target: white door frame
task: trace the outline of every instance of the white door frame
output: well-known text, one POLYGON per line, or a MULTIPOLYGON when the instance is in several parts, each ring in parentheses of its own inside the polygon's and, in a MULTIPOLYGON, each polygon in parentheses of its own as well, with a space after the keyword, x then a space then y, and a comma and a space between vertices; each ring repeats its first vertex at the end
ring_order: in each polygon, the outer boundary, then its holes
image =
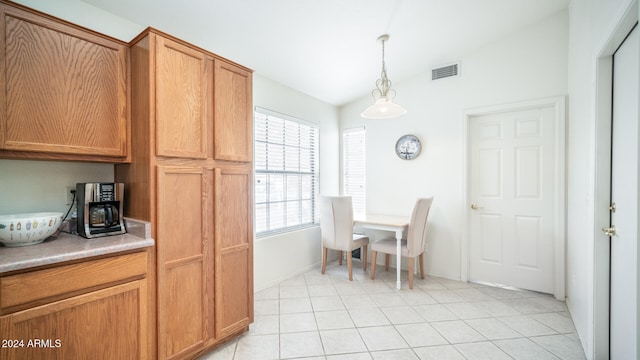
POLYGON ((613 54, 624 40, 639 18, 638 1, 633 1, 625 11, 623 15, 603 45, 596 59, 596 113, 595 126, 594 203, 594 226, 593 230, 594 238, 594 314, 593 323, 594 359, 609 359, 609 307, 610 285, 610 239, 600 230, 604 227, 609 227, 609 221, 611 159, 611 112, 612 108, 613 54))
POLYGON ((469 131, 471 118, 475 116, 496 114, 511 111, 516 111, 542 107, 553 107, 555 114, 555 141, 556 155, 554 167, 556 174, 554 181, 556 190, 554 201, 556 223, 554 229, 554 295, 557 300, 565 300, 565 242, 566 233, 565 224, 566 220, 565 175, 565 139, 566 103, 565 96, 559 96, 519 102, 471 109, 465 110, 463 118, 463 167, 462 172, 464 180, 463 185, 463 205, 462 210, 464 215, 463 230, 463 238, 461 242, 461 281, 469 281, 469 266, 470 256, 469 251, 470 243, 469 227, 470 215, 469 207, 471 202, 470 195, 471 189, 468 176, 470 175, 470 136, 469 131))

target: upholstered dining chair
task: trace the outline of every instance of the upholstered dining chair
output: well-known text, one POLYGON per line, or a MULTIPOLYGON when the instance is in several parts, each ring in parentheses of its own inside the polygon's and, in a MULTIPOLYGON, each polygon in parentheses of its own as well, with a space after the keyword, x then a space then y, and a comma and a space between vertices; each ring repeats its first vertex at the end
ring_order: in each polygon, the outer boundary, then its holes
POLYGON ((367 247, 369 240, 367 236, 358 235, 353 233, 353 217, 352 198, 349 196, 320 196, 320 221, 322 245, 322 274, 326 272, 326 267, 328 251, 330 249, 339 251, 339 264, 342 265, 342 252, 347 251, 347 261, 349 280, 353 280, 352 273, 352 250, 362 248, 361 257, 364 271, 366 271, 367 261, 367 247))
MULTIPOLYGON (((424 253, 426 250, 427 220, 433 197, 417 199, 413 209, 407 233, 407 240, 402 239, 401 252, 401 256, 409 258, 408 268, 409 288, 413 290, 414 270, 415 258, 419 256, 420 274, 422 279, 424 279, 424 253)), ((372 243, 371 246, 372 253, 371 260, 371 279, 375 279, 376 261, 377 252, 381 252, 386 254, 385 263, 385 270, 388 271, 390 255, 397 255, 397 240, 394 238, 388 238, 372 243)), ((401 266, 400 263, 395 266, 401 266)))

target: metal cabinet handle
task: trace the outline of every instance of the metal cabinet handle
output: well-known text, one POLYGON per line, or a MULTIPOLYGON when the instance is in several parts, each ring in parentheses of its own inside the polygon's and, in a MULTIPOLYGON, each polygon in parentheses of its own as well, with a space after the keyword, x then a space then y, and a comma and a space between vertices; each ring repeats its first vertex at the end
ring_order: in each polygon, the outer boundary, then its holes
POLYGON ((483 207, 478 205, 474 203, 472 204, 471 205, 471 209, 474 210, 482 209, 483 207))
POLYGON ((608 228, 602 228, 602 230, 607 236, 612 237, 616 235, 616 230, 615 226, 612 226, 608 228))

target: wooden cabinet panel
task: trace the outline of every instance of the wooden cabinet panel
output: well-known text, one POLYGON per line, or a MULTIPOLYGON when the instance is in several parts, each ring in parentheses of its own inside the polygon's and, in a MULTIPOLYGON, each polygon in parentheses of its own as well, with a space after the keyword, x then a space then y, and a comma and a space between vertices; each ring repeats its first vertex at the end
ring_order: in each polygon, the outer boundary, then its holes
POLYGON ((158 235, 167 240, 162 243, 162 261, 167 262, 175 261, 196 256, 202 256, 204 250, 203 235, 203 219, 205 210, 203 206, 204 176, 203 168, 196 167, 171 167, 159 166, 158 183, 158 235))
POLYGON ((0 3, 1 16, 0 25, 4 35, 0 39, 0 49, 3 61, 0 82, 3 86, 0 96, 0 148, 7 150, 49 153, 98 155, 104 156, 123 157, 127 156, 128 107, 127 84, 127 68, 128 46, 66 24, 0 3))
POLYGON ((252 193, 251 168, 217 168, 215 172, 215 249, 216 263, 215 272, 216 336, 220 337, 246 326, 253 321, 253 279, 252 252, 253 224, 251 215, 252 201, 252 193))
POLYGON ((252 74, 248 71, 220 60, 215 59, 214 85, 214 158, 220 160, 245 161, 252 161, 253 136, 252 131, 253 118, 252 111, 252 74))
POLYGON ((248 269, 252 269, 248 262, 249 260, 249 249, 245 246, 224 251, 217 257, 216 276, 216 336, 220 337, 249 325, 252 320, 252 300, 253 284, 249 278, 252 274, 248 274, 248 269))
POLYGON ((195 349, 204 345, 205 337, 203 320, 204 310, 204 296, 203 281, 204 265, 202 261, 194 261, 167 269, 165 271, 166 298, 161 304, 165 317, 161 315, 159 319, 165 323, 164 330, 161 336, 164 340, 164 355, 169 358, 186 350, 195 349))
POLYGON ((89 261, 47 269, 7 276, 0 278, 0 303, 2 310, 19 305, 42 301, 65 294, 80 291, 85 289, 131 279, 144 277, 147 271, 147 252, 142 252, 89 261))
POLYGON ((238 170, 236 169, 220 168, 216 170, 216 199, 215 203, 216 209, 216 244, 221 249, 228 249, 236 246, 247 245, 252 232, 251 220, 250 216, 251 212, 248 208, 251 199, 250 195, 252 192, 250 177, 250 173, 242 169, 238 170))
POLYGON ((89 359, 98 356, 107 359, 147 359, 146 320, 147 313, 146 304, 146 280, 143 279, 86 294, 0 317, 0 325, 4 338, 24 341, 24 347, 20 348, 2 349, 2 359, 89 359), (28 341, 41 340, 44 347, 28 347, 28 341))
POLYGON ((207 282, 211 283, 213 275, 211 227, 206 220, 206 214, 210 207, 211 177, 209 172, 200 167, 158 166, 158 226, 157 230, 158 240, 157 252, 158 256, 158 353, 161 358, 179 357, 203 347, 209 333, 205 319, 212 315, 212 291, 207 291, 207 282))
POLYGON ((195 50, 157 35, 156 54, 156 83, 157 155, 163 156, 206 159, 207 136, 206 111, 207 91, 212 74, 211 63, 204 54, 195 50))

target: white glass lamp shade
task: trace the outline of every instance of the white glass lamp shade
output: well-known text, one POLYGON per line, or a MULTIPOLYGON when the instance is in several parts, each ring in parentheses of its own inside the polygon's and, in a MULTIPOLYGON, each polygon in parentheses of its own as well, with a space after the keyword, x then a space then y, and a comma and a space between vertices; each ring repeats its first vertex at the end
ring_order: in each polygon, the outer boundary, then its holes
POLYGON ((392 100, 386 97, 381 97, 376 100, 374 104, 366 109, 366 110, 360 114, 363 118, 372 119, 385 119, 398 117, 404 115, 407 111, 399 105, 395 104, 392 100))

